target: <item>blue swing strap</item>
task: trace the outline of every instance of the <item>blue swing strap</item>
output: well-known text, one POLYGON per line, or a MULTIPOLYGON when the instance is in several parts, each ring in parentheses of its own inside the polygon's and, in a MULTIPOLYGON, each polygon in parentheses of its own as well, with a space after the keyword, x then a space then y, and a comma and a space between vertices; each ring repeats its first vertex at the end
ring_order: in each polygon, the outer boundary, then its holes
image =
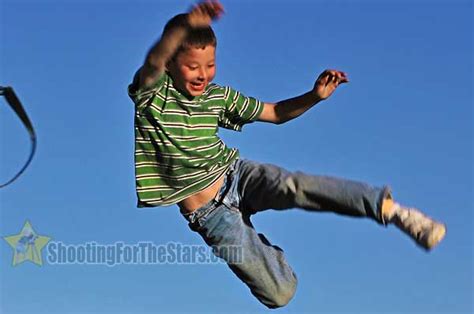
POLYGON ((0 189, 12 183, 24 172, 31 162, 35 153, 37 141, 35 132, 33 126, 26 113, 20 101, 16 95, 12 87, 6 87, 0 86, 0 96, 4 96, 7 102, 21 120, 28 132, 32 143, 29 158, 19 172, 12 178, 5 183, 0 184, 0 189))

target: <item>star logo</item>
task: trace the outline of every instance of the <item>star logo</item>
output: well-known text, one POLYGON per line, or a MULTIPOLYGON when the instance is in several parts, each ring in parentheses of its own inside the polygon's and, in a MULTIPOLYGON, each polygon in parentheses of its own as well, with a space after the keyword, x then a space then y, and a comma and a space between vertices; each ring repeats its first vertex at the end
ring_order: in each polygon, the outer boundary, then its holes
POLYGON ((4 237, 4 240, 12 247, 14 252, 13 261, 13 267, 25 261, 30 261, 37 265, 42 266, 42 258, 41 251, 51 239, 50 237, 38 235, 33 229, 29 221, 26 221, 25 224, 19 234, 15 235, 9 236, 4 237))

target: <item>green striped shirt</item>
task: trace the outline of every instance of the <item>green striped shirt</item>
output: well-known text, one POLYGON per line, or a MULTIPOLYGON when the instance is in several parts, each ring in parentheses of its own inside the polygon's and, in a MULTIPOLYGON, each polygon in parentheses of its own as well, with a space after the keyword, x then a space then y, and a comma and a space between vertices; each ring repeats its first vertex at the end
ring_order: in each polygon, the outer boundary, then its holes
POLYGON ((237 149, 227 147, 218 136, 218 126, 240 131, 244 124, 255 121, 263 109, 263 103, 251 97, 247 97, 229 87, 222 87, 215 84, 209 84, 202 95, 191 99, 185 97, 174 88, 172 79, 167 73, 163 73, 156 83, 148 89, 136 90, 137 76, 128 88, 129 95, 135 104, 135 162, 136 188, 138 199, 138 207, 161 206, 175 204, 189 196, 205 189, 217 181, 239 154, 237 149))

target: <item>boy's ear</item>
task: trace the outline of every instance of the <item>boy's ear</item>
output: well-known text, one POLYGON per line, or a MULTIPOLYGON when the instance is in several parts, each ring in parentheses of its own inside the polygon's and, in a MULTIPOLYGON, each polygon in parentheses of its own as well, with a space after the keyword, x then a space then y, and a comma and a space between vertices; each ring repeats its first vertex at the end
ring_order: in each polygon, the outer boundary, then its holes
POLYGON ((173 61, 169 60, 165 65, 165 71, 168 72, 169 72, 170 68, 171 65, 169 64, 173 61))
POLYGON ((169 69, 174 66, 176 62, 176 55, 175 55, 170 59, 169 59, 167 63, 165 65, 165 70, 167 71, 171 70, 169 69))

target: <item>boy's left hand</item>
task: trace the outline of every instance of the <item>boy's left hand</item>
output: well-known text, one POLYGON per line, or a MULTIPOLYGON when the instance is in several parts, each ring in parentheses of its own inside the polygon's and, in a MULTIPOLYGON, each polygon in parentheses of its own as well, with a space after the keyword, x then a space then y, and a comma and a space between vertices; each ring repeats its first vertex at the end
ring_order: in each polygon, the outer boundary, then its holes
POLYGON ((331 96, 338 86, 341 84, 349 82, 345 72, 334 70, 326 70, 320 74, 314 86, 312 91, 318 98, 322 100, 326 99, 331 96))

